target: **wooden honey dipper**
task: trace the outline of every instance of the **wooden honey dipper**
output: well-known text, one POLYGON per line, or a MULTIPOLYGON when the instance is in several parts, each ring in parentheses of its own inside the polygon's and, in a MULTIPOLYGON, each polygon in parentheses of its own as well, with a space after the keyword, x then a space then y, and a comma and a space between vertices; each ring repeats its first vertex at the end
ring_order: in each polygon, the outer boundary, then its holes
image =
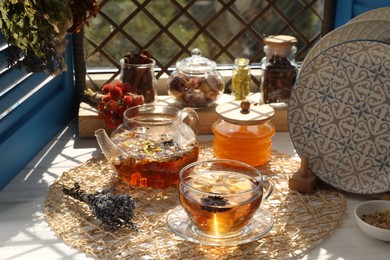
POLYGON ((302 155, 301 158, 301 163, 300 168, 289 180, 289 189, 304 193, 311 193, 315 190, 318 185, 318 179, 310 172, 308 168, 309 158, 307 155, 302 155))

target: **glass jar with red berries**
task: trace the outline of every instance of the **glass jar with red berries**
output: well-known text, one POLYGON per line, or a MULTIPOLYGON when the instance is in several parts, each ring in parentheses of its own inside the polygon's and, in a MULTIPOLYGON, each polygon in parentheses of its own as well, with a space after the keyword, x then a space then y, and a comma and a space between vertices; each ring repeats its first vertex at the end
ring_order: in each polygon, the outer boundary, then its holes
POLYGON ((260 88, 261 98, 260 102, 263 103, 275 106, 285 106, 288 104, 291 92, 295 82, 298 70, 295 60, 296 47, 295 46, 297 42, 296 38, 288 35, 275 35, 264 38, 264 51, 266 55, 262 60, 261 66, 263 71, 260 88))
POLYGON ((192 56, 179 61, 176 64, 176 70, 171 73, 168 80, 168 93, 175 102, 184 107, 188 107, 197 108, 206 107, 214 103, 223 93, 225 88, 225 84, 223 78, 216 69, 216 64, 215 62, 204 57, 199 49, 195 49, 191 51, 192 56))

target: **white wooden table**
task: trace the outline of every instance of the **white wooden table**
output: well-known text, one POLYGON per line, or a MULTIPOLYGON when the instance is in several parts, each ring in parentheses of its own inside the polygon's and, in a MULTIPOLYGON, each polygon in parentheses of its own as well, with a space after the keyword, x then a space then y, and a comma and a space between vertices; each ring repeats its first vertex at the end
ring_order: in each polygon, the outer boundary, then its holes
MULTIPOLYGON (((65 171, 81 164, 93 157, 101 153, 94 138, 78 138, 77 123, 72 123, 48 143, 34 159, 0 192, 0 259, 51 259, 91 259, 84 254, 69 247, 56 237, 44 219, 43 208, 47 192, 51 184, 65 171)), ((347 195, 347 213, 341 227, 324 240, 319 242, 303 259, 390 259, 390 243, 382 242, 369 237, 362 233, 355 222, 353 216, 353 210, 357 203, 364 200, 361 196, 347 195)), ((298 158, 292 146, 288 133, 279 131, 273 139, 273 149, 298 158)), ((201 140, 210 140, 213 136, 200 136, 201 140)), ((1 169, 0 172, 6 171, 8 169, 1 169)))

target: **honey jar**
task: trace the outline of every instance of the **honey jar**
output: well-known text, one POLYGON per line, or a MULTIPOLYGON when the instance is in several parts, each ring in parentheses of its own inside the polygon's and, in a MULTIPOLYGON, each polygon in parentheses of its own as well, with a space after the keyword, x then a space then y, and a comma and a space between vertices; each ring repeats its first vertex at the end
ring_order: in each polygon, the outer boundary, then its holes
POLYGON ((268 162, 271 154, 272 146, 272 138, 276 131, 274 126, 271 121, 274 114, 274 109, 269 105, 265 104, 251 103, 247 100, 243 101, 233 101, 218 105, 216 111, 220 118, 212 125, 212 130, 214 134, 214 153, 217 159, 234 159, 248 164, 254 166, 260 166, 268 162))

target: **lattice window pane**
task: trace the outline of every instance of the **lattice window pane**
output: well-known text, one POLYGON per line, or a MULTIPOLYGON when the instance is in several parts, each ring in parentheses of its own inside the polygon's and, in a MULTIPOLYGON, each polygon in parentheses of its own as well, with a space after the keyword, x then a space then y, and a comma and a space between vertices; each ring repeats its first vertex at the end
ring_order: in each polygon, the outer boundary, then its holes
POLYGON ((232 64, 235 57, 245 57, 250 59, 252 63, 259 63, 264 54, 262 41, 264 36, 275 34, 287 34, 295 36, 298 40, 298 47, 297 59, 302 61, 308 49, 319 39, 323 14, 324 0, 196 0, 131 0, 101 0, 100 5, 100 11, 98 16, 90 21, 90 27, 85 30, 85 47, 87 68, 111 68, 119 75, 119 61, 126 52, 137 52, 141 50, 148 50, 156 61, 157 66, 161 69, 157 75, 159 77, 175 65, 176 61, 189 56, 192 49, 197 48, 201 49, 204 56, 214 60, 219 64, 232 64))

